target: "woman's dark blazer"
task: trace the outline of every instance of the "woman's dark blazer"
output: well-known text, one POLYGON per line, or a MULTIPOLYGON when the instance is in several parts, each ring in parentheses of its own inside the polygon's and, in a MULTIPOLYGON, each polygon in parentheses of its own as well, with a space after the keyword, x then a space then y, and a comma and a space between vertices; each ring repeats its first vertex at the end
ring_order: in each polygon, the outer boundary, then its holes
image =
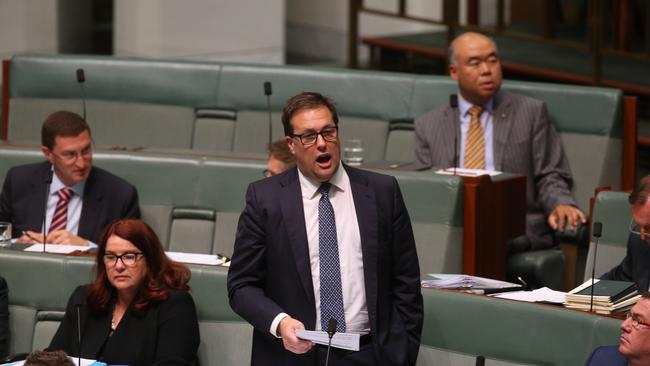
POLYGON ((112 311, 97 316, 91 312, 86 302, 88 286, 80 286, 74 291, 68 303, 65 315, 50 345, 49 350, 64 350, 69 356, 77 357, 81 347, 81 357, 89 359, 95 359, 109 364, 140 365, 198 365, 197 354, 200 339, 196 309, 191 295, 186 292, 172 290, 168 299, 141 312, 136 311, 131 308, 127 310, 113 334, 109 338, 112 311), (81 320, 81 346, 79 347, 77 327, 77 308, 79 309, 81 320))

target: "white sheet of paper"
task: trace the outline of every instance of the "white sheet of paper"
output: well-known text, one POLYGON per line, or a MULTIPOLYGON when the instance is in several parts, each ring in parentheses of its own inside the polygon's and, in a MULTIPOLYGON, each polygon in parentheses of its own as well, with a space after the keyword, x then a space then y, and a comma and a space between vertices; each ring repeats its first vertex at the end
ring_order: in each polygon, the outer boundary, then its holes
POLYGON ((557 291, 552 290, 547 287, 542 288, 531 291, 518 291, 496 294, 490 296, 496 297, 528 302, 540 302, 563 303, 565 299, 566 294, 565 292, 557 291))
POLYGON ((499 171, 491 171, 480 169, 452 168, 446 168, 444 169, 439 169, 434 173, 448 175, 470 176, 472 177, 484 175, 495 176, 503 173, 499 171))
POLYGON ((175 261, 185 263, 199 264, 212 265, 220 265, 224 262, 215 255, 202 254, 179 252, 169 252, 165 252, 169 258, 175 261))
MULTIPOLYGON (((331 347, 355 351, 359 351, 360 344, 360 334, 352 333, 335 333, 332 339, 331 347)), ((315 343, 328 346, 329 341, 329 337, 326 331, 313 331, 298 329, 296 331, 296 335, 303 340, 309 340, 315 343)))
MULTIPOLYGON (((45 244, 45 251, 51 253, 63 254, 67 254, 71 253, 75 251, 88 251, 90 248, 86 246, 66 245, 52 244, 45 244)), ((25 249, 25 251, 32 252, 43 252, 43 244, 33 244, 25 249)))

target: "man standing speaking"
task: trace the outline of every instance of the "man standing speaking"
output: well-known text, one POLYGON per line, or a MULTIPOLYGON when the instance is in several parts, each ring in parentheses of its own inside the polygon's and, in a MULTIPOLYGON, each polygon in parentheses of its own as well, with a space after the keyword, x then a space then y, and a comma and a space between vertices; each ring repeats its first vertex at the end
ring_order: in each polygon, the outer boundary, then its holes
POLYGON ((297 167, 279 175, 250 184, 246 196, 246 206, 240 218, 228 280, 230 304, 235 311, 254 326, 252 358, 252 365, 325 365, 326 347, 298 338, 295 333, 296 329, 325 330, 330 319, 337 319, 337 332, 361 334, 360 351, 332 349, 329 365, 415 365, 418 353, 423 315, 417 254, 409 216, 395 178, 341 165, 337 113, 334 104, 319 93, 306 92, 292 97, 284 108, 282 118, 286 141, 297 162, 297 167))

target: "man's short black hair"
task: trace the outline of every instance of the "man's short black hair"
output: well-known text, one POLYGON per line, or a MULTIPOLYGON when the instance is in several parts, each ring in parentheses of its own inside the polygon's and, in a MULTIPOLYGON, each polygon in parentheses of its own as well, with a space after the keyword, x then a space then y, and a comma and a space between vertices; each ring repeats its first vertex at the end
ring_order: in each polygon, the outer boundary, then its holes
POLYGON ((293 128, 291 124, 291 120, 296 113, 302 110, 310 110, 322 107, 327 107, 332 115, 333 121, 337 126, 339 119, 334 102, 329 98, 317 92, 303 92, 288 100, 282 114, 282 120, 285 136, 291 136, 293 133, 293 128))
POLYGON ((53 149, 56 137, 75 137, 87 130, 90 136, 90 129, 86 121, 82 117, 75 113, 68 111, 57 111, 48 116, 43 123, 41 133, 41 144, 51 150, 53 149))

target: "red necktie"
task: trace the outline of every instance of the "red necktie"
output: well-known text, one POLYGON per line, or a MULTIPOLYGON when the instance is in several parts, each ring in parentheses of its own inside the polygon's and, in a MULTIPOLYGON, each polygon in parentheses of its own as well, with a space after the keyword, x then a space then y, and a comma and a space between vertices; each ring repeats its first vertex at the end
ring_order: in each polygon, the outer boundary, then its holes
POLYGON ((49 229, 49 232, 52 232, 66 229, 67 224, 67 220, 68 204, 70 199, 74 193, 71 189, 65 187, 56 192, 59 198, 55 210, 49 229))

